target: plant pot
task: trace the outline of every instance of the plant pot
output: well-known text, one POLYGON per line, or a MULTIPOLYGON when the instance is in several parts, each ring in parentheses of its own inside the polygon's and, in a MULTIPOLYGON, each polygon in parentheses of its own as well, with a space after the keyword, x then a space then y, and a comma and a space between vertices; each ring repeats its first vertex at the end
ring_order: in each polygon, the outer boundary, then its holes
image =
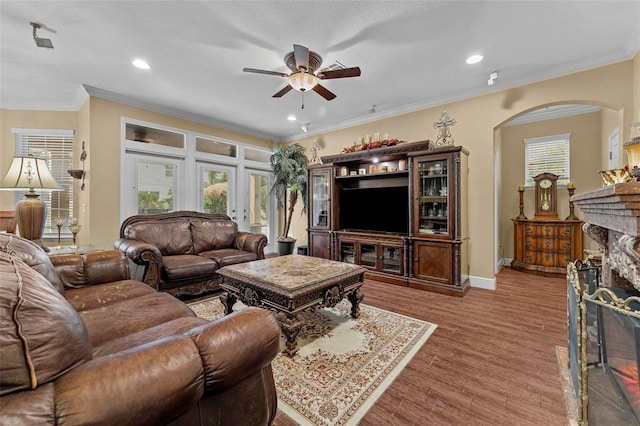
POLYGON ((279 240, 277 241, 278 245, 278 253, 280 256, 289 255, 293 253, 295 245, 296 240, 294 239, 286 239, 284 240, 279 240))

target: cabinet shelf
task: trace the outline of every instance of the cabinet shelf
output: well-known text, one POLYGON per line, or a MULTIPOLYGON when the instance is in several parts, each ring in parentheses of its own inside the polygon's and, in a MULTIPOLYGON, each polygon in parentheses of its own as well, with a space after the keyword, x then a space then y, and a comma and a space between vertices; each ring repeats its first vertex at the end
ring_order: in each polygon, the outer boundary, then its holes
POLYGON ((421 196, 418 200, 422 203, 435 202, 439 202, 446 203, 448 200, 448 196, 421 196))
POLYGON ((375 173, 371 173, 354 175, 340 176, 336 176, 336 180, 357 180, 373 178, 395 177, 400 176, 408 175, 408 170, 402 170, 400 171, 394 171, 375 173))

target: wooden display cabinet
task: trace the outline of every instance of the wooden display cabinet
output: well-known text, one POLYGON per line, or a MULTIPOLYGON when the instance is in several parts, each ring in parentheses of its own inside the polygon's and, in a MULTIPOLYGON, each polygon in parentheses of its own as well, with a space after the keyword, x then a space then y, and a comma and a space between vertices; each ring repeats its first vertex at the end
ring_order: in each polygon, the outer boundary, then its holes
POLYGON ((412 143, 322 157, 323 164, 309 167, 308 239, 310 255, 361 265, 367 268, 366 277, 380 281, 463 297, 468 288, 468 237, 466 213, 468 153, 463 147, 447 146, 434 149, 429 141, 412 143))
POLYGON ((334 207, 333 200, 334 182, 333 169, 332 165, 311 165, 308 169, 308 216, 308 248, 310 256, 318 257, 328 259, 332 259, 332 231, 334 228, 334 207))
POLYGON ((409 154, 412 160, 411 170, 412 182, 412 217, 410 235, 412 242, 412 268, 409 275, 409 286, 462 297, 469 287, 468 276, 469 272, 468 253, 467 197, 468 151, 461 147, 449 146, 427 151, 409 154))
POLYGON ((407 286, 407 278, 406 255, 408 243, 407 237, 354 232, 337 231, 337 260, 360 265, 366 267, 369 271, 364 275, 368 278, 403 286, 407 286))

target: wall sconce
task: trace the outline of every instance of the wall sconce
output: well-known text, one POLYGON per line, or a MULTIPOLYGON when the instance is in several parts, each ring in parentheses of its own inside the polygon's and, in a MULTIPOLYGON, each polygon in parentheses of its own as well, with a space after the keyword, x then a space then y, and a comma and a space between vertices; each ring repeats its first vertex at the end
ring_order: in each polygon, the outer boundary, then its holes
POLYGON ((86 175, 85 168, 85 161, 87 157, 87 154, 85 150, 85 140, 82 143, 82 151, 80 157, 81 162, 82 161, 82 170, 74 169, 68 170, 69 175, 75 179, 82 179, 81 190, 85 190, 85 185, 84 180, 86 175))

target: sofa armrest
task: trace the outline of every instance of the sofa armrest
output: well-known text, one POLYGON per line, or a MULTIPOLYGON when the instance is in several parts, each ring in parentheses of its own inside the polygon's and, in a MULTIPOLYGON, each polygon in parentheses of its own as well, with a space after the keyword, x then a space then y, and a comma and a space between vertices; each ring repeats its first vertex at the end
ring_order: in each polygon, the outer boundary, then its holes
POLYGON ((264 259, 264 249, 268 242, 267 238, 264 234, 251 233, 239 231, 236 236, 234 243, 235 248, 242 250, 256 253, 258 255, 258 259, 264 259))
POLYGON ((204 381, 202 360, 196 347, 188 336, 173 335, 133 349, 94 359, 73 369, 55 381, 55 415, 69 424, 164 424, 181 415, 198 402, 204 393, 204 381))
POLYGON ((55 381, 56 415, 62 417, 70 424, 154 424, 165 423, 187 411, 207 392, 218 393, 235 386, 246 378, 266 368, 276 356, 279 349, 280 328, 274 314, 266 310, 257 308, 248 308, 212 322, 208 322, 181 335, 169 336, 129 350, 94 359, 73 369, 55 381))
POLYGON ((67 288, 76 288, 116 281, 126 280, 130 279, 128 264, 126 257, 120 251, 114 250, 105 250, 83 254, 68 254, 51 256, 51 261, 58 275, 60 282, 67 288))
POLYGON ((265 309, 249 307, 242 310, 190 330, 188 334, 197 346, 205 365, 205 387, 207 391, 221 391, 231 387, 253 374, 269 365, 279 351, 281 329, 278 321, 273 313, 265 309))
POLYGON ((156 246, 137 240, 121 238, 114 242, 114 248, 123 252, 130 261, 132 265, 132 278, 143 282, 155 289, 159 289, 160 279, 160 272, 162 268, 162 255, 160 251, 156 246))

